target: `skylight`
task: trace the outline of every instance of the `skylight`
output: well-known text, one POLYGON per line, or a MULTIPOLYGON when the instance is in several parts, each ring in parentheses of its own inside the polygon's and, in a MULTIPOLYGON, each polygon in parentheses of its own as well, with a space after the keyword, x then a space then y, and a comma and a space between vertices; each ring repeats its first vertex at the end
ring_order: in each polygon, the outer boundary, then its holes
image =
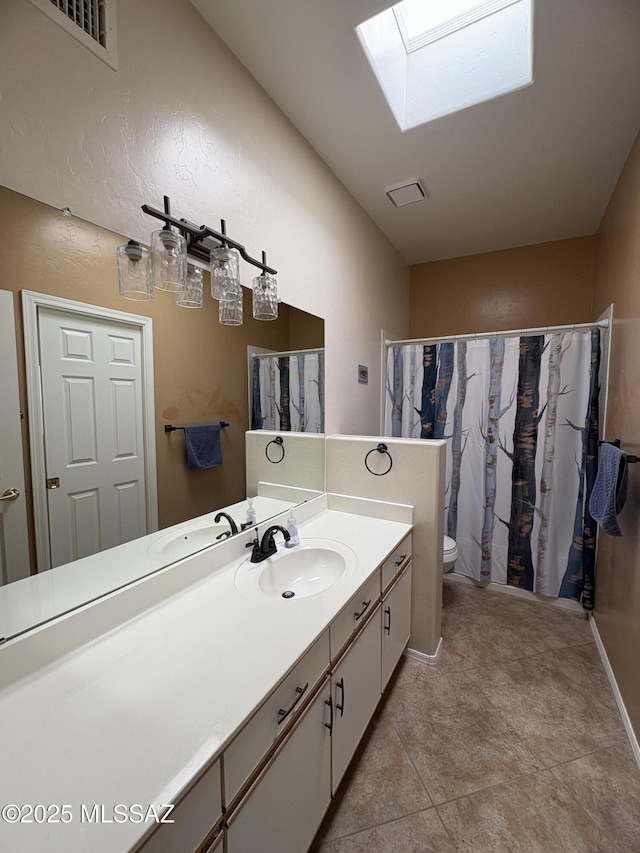
POLYGON ((402 131, 532 84, 532 0, 404 0, 357 27, 357 34, 384 94, 402 131))

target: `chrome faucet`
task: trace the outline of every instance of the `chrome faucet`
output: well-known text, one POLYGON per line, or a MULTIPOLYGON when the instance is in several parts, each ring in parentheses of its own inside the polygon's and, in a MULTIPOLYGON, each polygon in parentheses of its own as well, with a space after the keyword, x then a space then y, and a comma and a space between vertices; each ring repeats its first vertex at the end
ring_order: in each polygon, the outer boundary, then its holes
POLYGON ((290 540, 290 535, 286 528, 279 525, 272 525, 266 529, 260 542, 256 530, 256 539, 246 545, 247 548, 252 547, 250 562, 255 563, 261 562, 277 553, 277 548, 274 537, 275 533, 279 531, 283 534, 285 541, 290 540))
POLYGON ((225 531, 217 536, 216 539, 228 538, 233 535, 236 535, 239 531, 235 521, 232 517, 225 512, 220 512, 215 516, 214 521, 216 524, 219 523, 222 518, 224 518, 228 521, 230 525, 230 531, 225 531))

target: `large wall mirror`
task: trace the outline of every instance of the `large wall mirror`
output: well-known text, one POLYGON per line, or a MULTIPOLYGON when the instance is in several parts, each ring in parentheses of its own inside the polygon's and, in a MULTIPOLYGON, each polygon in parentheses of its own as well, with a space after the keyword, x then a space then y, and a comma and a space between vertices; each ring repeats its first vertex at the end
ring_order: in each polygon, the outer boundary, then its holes
MULTIPOLYGON (((29 456, 36 414, 28 402, 34 374, 26 368, 22 320, 24 291, 42 295, 42 299, 70 301, 151 320, 154 403, 149 418, 155 449, 156 520, 140 530, 147 540, 155 525, 168 543, 170 528, 187 523, 192 530, 179 547, 144 548, 153 561, 140 557, 139 577, 211 543, 210 535, 198 534, 195 520, 223 509, 240 524, 245 518, 247 497, 254 497, 258 522, 324 488, 323 482, 307 482, 308 465, 299 465, 300 475, 273 464, 265 475, 247 479, 245 438, 246 430, 264 427, 264 442, 273 438, 265 430, 287 430, 287 424, 273 419, 283 392, 277 373, 287 367, 291 382, 303 389, 304 361, 308 361, 306 382, 323 405, 324 321, 281 302, 277 321, 263 322, 252 318, 250 291, 244 292, 244 324, 236 327, 218 323, 218 303, 211 298, 206 273, 204 307, 196 310, 177 307, 173 293, 157 292, 150 302, 122 300, 117 291, 116 249, 125 238, 9 190, 0 187, 0 224, 4 240, 1 290, 13 293, 20 408, 22 412, 21 445, 27 531, 21 537, 24 555, 10 568, 5 557, 3 584, 0 588, 0 638, 7 638, 123 584, 107 539, 86 522, 87 554, 72 554, 80 559, 50 559, 50 572, 38 550, 38 511, 34 512, 34 494, 44 485, 31 482, 31 470, 55 487, 56 471, 49 470, 45 459, 42 471, 29 456), (201 470, 188 467, 183 425, 226 423, 219 436, 223 463, 201 470), (29 615, 30 589, 50 590, 50 601, 29 615), (77 587, 73 603, 54 592, 71 585, 77 587), (252 411, 252 395, 262 394, 262 412, 252 411), (256 384, 258 374, 263 375, 261 391, 256 384)), ((324 471, 322 425, 316 408, 313 413, 308 447, 290 454, 288 462, 299 453, 307 462, 313 457, 324 471)), ((9 539, 12 504, 0 505, 0 551, 9 539)), ((15 459, 15 448, 0 432, 0 479, 10 456, 15 459)), ((52 362, 53 348, 39 332, 40 361, 52 362)), ((72 329, 68 336, 81 354, 83 343, 72 329)), ((57 318, 56 336, 65 325, 63 314, 57 318)))

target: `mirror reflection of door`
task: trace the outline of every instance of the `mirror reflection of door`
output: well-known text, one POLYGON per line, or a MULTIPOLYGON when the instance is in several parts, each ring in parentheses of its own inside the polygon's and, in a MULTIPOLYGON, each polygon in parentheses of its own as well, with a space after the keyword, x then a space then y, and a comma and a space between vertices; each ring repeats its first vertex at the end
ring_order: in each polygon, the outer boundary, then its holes
POLYGON ((145 535, 153 530, 147 493, 148 461, 145 445, 145 400, 153 391, 145 387, 143 332, 141 326, 113 316, 64 308, 64 299, 54 305, 38 304, 36 325, 42 430, 41 447, 33 448, 34 434, 32 430, 32 456, 42 458, 42 475, 34 473, 34 491, 41 494, 39 527, 47 540, 39 546, 39 569, 58 566, 145 535))
POLYGON ((30 566, 27 527, 26 499, 24 477, 20 406, 19 402, 16 345, 13 302, 13 293, 2 290, 0 296, 0 432, 2 439, 0 451, 0 584, 4 584, 30 576, 30 566))
POLYGON ((40 308, 38 318, 41 359, 41 371, 51 564, 55 567, 147 534, 142 421, 141 330, 101 318, 70 316, 64 312, 40 308))

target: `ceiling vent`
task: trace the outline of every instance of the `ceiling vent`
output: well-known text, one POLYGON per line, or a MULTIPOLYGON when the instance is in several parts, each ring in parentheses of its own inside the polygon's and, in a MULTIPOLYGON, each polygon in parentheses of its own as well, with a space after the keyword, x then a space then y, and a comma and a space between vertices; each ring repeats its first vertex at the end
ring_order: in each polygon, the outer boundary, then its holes
POLYGON ((428 195, 418 180, 416 180, 384 189, 386 194, 396 208, 424 200, 428 195))

